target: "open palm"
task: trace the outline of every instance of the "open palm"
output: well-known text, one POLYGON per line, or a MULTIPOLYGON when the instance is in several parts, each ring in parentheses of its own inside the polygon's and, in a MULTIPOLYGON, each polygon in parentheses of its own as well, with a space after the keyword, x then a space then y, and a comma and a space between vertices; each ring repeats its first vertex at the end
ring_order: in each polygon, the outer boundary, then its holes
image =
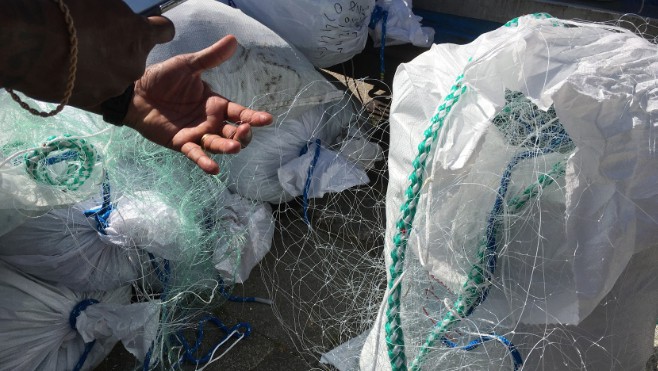
POLYGON ((263 126, 272 122, 272 116, 266 112, 254 111, 231 101, 212 91, 208 84, 201 79, 201 72, 219 65, 231 57, 237 46, 237 40, 232 36, 227 36, 211 46, 199 52, 177 56, 148 68, 142 78, 136 82, 134 97, 126 117, 126 123, 146 138, 156 143, 181 152, 207 173, 214 174, 219 173, 219 165, 205 152, 231 154, 236 153, 251 141, 251 126, 263 126))

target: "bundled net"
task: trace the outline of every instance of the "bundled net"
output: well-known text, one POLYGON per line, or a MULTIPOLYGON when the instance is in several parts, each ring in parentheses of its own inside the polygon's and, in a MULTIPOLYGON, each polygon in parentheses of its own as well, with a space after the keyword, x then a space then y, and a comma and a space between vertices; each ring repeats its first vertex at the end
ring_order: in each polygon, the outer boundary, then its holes
MULTIPOLYGON (((217 156, 222 174, 208 177, 182 156, 148 142, 128 128, 107 128, 97 117, 69 108, 48 121, 25 114, 5 95, 1 95, 3 136, 0 142, 0 257, 3 261, 0 289, 8 296, 29 295, 34 311, 24 310, 18 326, 10 316, 0 316, 0 327, 18 334, 46 312, 53 328, 38 327, 0 346, 0 363, 38 369, 84 369, 98 364, 119 339, 145 369, 176 368, 190 360, 189 369, 231 368, 215 361, 252 332, 245 318, 221 320, 215 316, 228 299, 271 303, 274 315, 308 365, 344 370, 463 369, 642 369, 650 353, 658 299, 656 260, 655 132, 652 119, 656 90, 655 45, 619 28, 558 20, 542 14, 520 18, 466 46, 439 45, 397 70, 390 121, 359 104, 373 105, 362 91, 351 93, 336 88, 278 36, 243 14, 213 1, 190 0, 167 14, 178 28, 175 40, 154 50, 148 63, 204 48, 231 31, 241 42, 235 57, 203 78, 231 100, 274 113, 275 123, 255 131, 251 145, 236 156, 217 156), (231 287, 248 279, 250 269, 265 257, 259 268, 268 298, 236 298, 231 287), (207 348, 197 336, 208 322, 221 328, 219 340, 207 348), (28 344, 35 349, 22 358, 15 355, 28 344), (46 332, 50 342, 33 346, 46 332)), ((1 300, 2 313, 18 312, 16 303, 1 300)))

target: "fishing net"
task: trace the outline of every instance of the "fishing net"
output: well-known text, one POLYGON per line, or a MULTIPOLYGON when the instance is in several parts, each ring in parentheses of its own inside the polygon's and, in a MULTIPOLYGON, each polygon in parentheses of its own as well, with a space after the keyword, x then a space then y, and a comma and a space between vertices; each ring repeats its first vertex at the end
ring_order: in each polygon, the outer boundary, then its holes
MULTIPOLYGON (((70 108, 48 121, 25 113, 4 94, 0 96, 0 202, 0 242, 4 269, 0 289, 46 308, 38 314, 26 310, 17 329, 30 325, 37 330, 15 333, 18 341, 0 346, 0 364, 22 364, 22 353, 14 351, 46 333, 73 342, 54 369, 93 368, 119 339, 145 369, 171 369, 190 361, 189 369, 232 369, 219 361, 235 346, 250 348, 248 318, 219 320, 216 315, 228 299, 266 303, 309 367, 319 367, 318 358, 341 370, 434 369, 642 369, 651 353, 657 303, 655 225, 657 220, 655 146, 655 45, 617 27, 562 21, 543 15, 522 17, 466 46, 440 45, 400 68, 394 81, 390 123, 378 112, 364 90, 340 90, 278 36, 242 13, 214 1, 190 0, 167 14, 177 26, 176 40, 153 51, 148 63, 204 48, 229 32, 237 35, 240 45, 235 57, 203 78, 231 100, 274 113, 274 125, 254 130, 253 143, 237 156, 219 156, 221 176, 207 176, 181 155, 148 142, 128 128, 109 128, 95 116, 70 108), (118 306, 100 318, 128 317, 143 318, 135 339, 101 326, 104 337, 84 330, 91 308, 105 302, 118 306), (231 286, 261 278, 268 294, 266 299, 234 297, 231 286), (222 335, 208 347, 201 342, 202 326, 215 323, 222 335), (42 299, 45 294, 66 304, 57 307, 42 299), (249 271, 262 259, 259 277, 249 271), (79 313, 74 326, 67 322, 71 313, 79 313), (56 330, 42 325, 56 321, 56 330)), ((60 354, 64 343, 52 341, 38 349, 45 354, 60 354)), ((0 326, 13 324, 11 316, 0 316, 0 326)), ((0 300, 7 314, 17 309, 0 300)), ((349 89, 368 82, 347 81, 349 89)))
MULTIPOLYGON (((360 118, 356 101, 332 85, 280 37, 240 12, 214 1, 191 1, 167 14, 177 27, 177 39, 152 51, 149 63, 205 48, 231 31, 241 42, 235 59, 203 75, 206 82, 229 98, 275 115, 273 126, 255 130, 251 146, 236 156, 217 156, 223 175, 210 177, 181 155, 149 142, 128 128, 108 128, 98 116, 68 107, 53 119, 46 120, 22 111, 7 94, 0 95, 2 136, 0 143, 1 257, 17 273, 0 282, 0 288, 30 285, 44 289, 25 291, 26 300, 4 299, 8 314, 30 300, 44 304, 46 309, 22 312, 21 325, 33 320, 35 329, 0 347, 0 365, 23 364, 33 352, 17 353, 15 347, 38 342, 39 330, 49 339, 64 338, 73 341, 74 348, 66 342, 50 341, 33 350, 56 360, 34 364, 35 369, 92 369, 119 339, 146 369, 178 367, 184 360, 202 364, 197 342, 188 340, 186 331, 222 321, 209 315, 231 297, 229 286, 247 280, 251 270, 269 250, 274 232, 272 209, 264 200, 275 204, 299 197, 306 201, 369 181, 365 169, 382 156, 380 148, 368 140, 369 124, 360 118), (98 320, 109 323, 110 331, 101 326, 101 335, 88 334, 79 322, 66 323, 70 311, 71 318, 88 318, 90 309, 114 302, 106 300, 107 294, 118 290, 123 293, 117 309, 98 320), (57 298, 51 291, 66 297, 62 306, 48 305, 57 298), (155 329, 146 321, 140 327, 137 317, 157 320, 155 329), (140 340, 125 337, 118 329, 127 329, 140 340), (111 320, 117 314, 124 313, 124 322, 111 320), (54 329, 42 324, 55 317, 54 329), (66 356, 56 357, 68 346, 66 356)), ((238 322, 221 326, 226 331, 220 344, 249 336, 250 325, 238 322)), ((13 327, 9 314, 0 320, 2 324, 13 327)))
POLYGON ((301 352, 313 367, 320 353, 338 347, 322 356, 323 361, 341 370, 462 369, 644 369, 653 351, 657 299, 655 229, 654 154, 655 44, 629 31, 613 26, 558 20, 542 14, 520 18, 466 46, 439 45, 397 70, 393 89, 388 170, 366 189, 351 189, 313 203, 308 226, 301 212, 293 207, 280 210, 274 255, 260 268, 278 308, 276 313, 301 352), (387 182, 386 203, 381 202, 387 182))

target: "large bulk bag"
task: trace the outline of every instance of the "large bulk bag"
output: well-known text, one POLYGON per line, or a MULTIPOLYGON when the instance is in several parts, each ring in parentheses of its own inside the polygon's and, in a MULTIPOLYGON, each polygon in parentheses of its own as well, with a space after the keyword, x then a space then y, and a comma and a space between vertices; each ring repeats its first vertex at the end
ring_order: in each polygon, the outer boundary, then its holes
MULTIPOLYGON (((284 190, 278 177, 278 169, 301 155, 308 145, 320 140, 322 146, 340 153, 344 143, 357 142, 365 146, 378 147, 374 144, 358 142, 364 137, 359 128, 353 102, 315 70, 313 66, 294 48, 272 31, 240 11, 212 0, 190 0, 168 12, 167 16, 174 22, 177 32, 173 41, 155 47, 148 59, 149 64, 159 62, 179 54, 195 52, 212 44, 224 36, 234 34, 240 44, 234 56, 217 68, 205 72, 203 78, 216 91, 231 100, 258 110, 268 111, 275 116, 275 122, 270 126, 253 129, 253 138, 249 146, 236 155, 220 157, 225 163, 220 165, 230 190, 243 196, 259 201, 278 202, 287 201, 302 194, 303 190, 291 194, 284 190)), ((355 184, 362 184, 367 178, 362 168, 335 163, 330 165, 340 167, 350 181, 344 185, 343 190, 355 184)), ((350 158, 351 162, 358 162, 365 152, 361 152, 356 158, 350 158)), ((306 175, 309 169, 299 169, 299 173, 306 175)), ((375 150, 375 157, 382 152, 375 150)), ((350 154, 359 153, 351 150, 350 154)))
POLYGON ((317 67, 327 67, 347 61, 364 49, 368 35, 368 27, 374 7, 375 0, 321 0, 317 1, 309 0, 275 0, 266 2, 255 0, 220 0, 225 3, 231 4, 257 20, 275 32, 302 52, 307 59, 317 67))
POLYGON ((180 258, 180 246, 176 235, 181 223, 176 211, 162 202, 152 192, 138 192, 133 196, 120 197, 110 211, 106 226, 100 225, 94 217, 85 215, 97 207, 98 202, 88 201, 65 208, 52 210, 41 216, 27 219, 24 223, 0 237, 0 258, 22 271, 50 283, 58 283, 75 290, 82 291, 114 289, 134 281, 150 270, 143 262, 149 262, 148 252, 155 257, 176 260, 180 258), (152 214, 157 214, 157 218, 148 217, 152 214))
POLYGON ((465 45, 437 45, 396 71, 391 112, 390 176, 387 203, 386 255, 390 284, 377 320, 360 356, 362 370, 399 369, 400 362, 423 369, 511 369, 523 363, 527 369, 642 369, 652 352, 652 334, 658 302, 657 266, 658 168, 655 152, 655 116, 658 105, 658 47, 626 30, 607 26, 558 20, 542 14, 522 17, 465 45), (485 345, 467 346, 471 341, 485 345))

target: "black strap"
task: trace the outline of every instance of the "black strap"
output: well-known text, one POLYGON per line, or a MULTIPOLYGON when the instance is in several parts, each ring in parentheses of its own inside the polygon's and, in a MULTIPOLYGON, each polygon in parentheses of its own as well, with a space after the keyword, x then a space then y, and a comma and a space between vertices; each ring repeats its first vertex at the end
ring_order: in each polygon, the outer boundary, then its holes
POLYGON ((133 83, 120 95, 109 99, 101 104, 101 110, 104 121, 117 126, 122 126, 134 94, 134 90, 135 84, 133 83))

